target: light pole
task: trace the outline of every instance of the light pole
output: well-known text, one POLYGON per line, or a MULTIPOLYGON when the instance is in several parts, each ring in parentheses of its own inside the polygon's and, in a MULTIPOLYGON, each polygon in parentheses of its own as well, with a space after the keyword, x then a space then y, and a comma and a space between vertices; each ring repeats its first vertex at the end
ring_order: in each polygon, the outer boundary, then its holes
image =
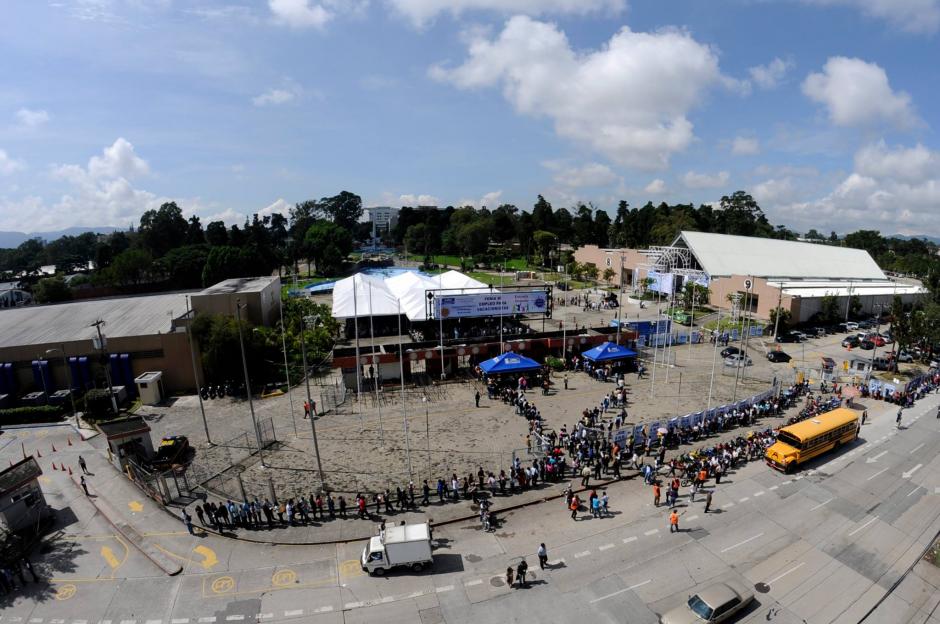
POLYGON ((283 308, 283 297, 279 296, 279 310, 281 326, 282 342, 282 346, 284 361, 285 376, 292 423, 296 438, 298 434, 296 423, 290 380, 286 340, 286 328, 284 323, 283 308))
MULTIPOLYGON (((213 446, 214 444, 211 440, 208 428, 206 415, 204 407, 204 403, 201 394, 201 389, 199 386, 199 379, 197 371, 196 361, 192 331, 192 325, 195 315, 191 318, 187 324, 187 333, 190 350, 193 373, 197 392, 196 392, 202 418, 208 446, 213 446)), ((191 311, 189 298, 187 295, 187 318, 191 311)))
POLYGON ((236 299, 236 322, 238 329, 239 341, 247 396, 251 418, 259 451, 260 460, 262 468, 268 467, 264 464, 263 446, 262 441, 253 406, 252 392, 248 372, 247 361, 243 337, 240 311, 242 307, 240 299, 236 299))
MULTIPOLYGON (((318 444, 318 440, 315 425, 315 416, 311 396, 309 380, 309 373, 307 365, 305 342, 305 329, 307 321, 307 317, 301 316, 301 335, 302 357, 306 390, 307 402, 310 409, 310 421, 318 471, 321 483, 321 487, 324 487, 325 483, 320 454, 318 444)), ((320 321, 319 315, 314 315, 311 322, 316 328, 316 322, 320 321)))
POLYGON ((69 389, 70 397, 72 408, 72 415, 75 420, 75 425, 76 431, 79 427, 78 418, 74 394, 74 389, 66 355, 64 349, 64 345, 56 348, 47 349, 45 353, 47 356, 58 351, 61 354, 65 370, 66 378, 69 389))
POLYGON ((429 479, 432 479, 431 468, 431 450, 429 428, 429 409, 427 396, 421 398, 425 405, 426 417, 426 434, 427 446, 426 444, 427 452, 427 470, 429 479))
POLYGON ((100 327, 106 322, 100 319, 90 325, 96 328, 98 340, 98 349, 102 352, 103 360, 103 365, 108 388, 109 395, 115 415, 119 415, 119 410, 113 390, 113 386, 110 374, 110 362, 108 361, 105 338, 102 333, 100 327))

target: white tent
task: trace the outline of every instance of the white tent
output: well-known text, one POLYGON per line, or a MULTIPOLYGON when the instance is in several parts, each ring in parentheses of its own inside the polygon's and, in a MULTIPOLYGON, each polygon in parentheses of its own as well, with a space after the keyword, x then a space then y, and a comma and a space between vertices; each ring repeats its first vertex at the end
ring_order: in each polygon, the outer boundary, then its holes
MULTIPOLYGON (((487 285, 464 274, 454 270, 443 273, 439 277, 442 288, 452 290, 474 289, 479 288, 486 288, 487 285)), ((438 278, 434 278, 434 282, 438 282, 438 278)))
POLYGON ((384 280, 361 273, 357 274, 336 282, 333 291, 332 317, 339 319, 358 317, 398 315, 399 311, 398 301, 386 285, 384 280))
POLYGON ((401 301, 401 309, 410 321, 422 321, 427 320, 427 308, 426 291, 440 288, 438 280, 413 272, 406 272, 385 280, 386 285, 392 294, 401 301))

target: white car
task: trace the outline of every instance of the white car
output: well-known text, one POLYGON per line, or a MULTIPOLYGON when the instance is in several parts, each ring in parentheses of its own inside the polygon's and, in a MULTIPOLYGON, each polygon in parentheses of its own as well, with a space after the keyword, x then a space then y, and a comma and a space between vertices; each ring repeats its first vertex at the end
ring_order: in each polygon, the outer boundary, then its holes
POLYGON ((743 367, 752 365, 752 360, 744 354, 737 353, 739 354, 733 354, 725 358, 724 363, 726 366, 737 367, 743 367))
POLYGON ((848 322, 846 323, 845 323, 847 331, 853 332, 854 331, 858 331, 859 327, 858 323, 856 322, 848 322))

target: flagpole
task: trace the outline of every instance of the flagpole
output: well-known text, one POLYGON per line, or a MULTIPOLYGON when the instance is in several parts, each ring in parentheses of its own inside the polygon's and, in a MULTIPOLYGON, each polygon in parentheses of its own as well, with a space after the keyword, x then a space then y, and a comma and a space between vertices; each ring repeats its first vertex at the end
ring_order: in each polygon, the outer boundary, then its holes
POLYGON ((707 410, 711 409, 712 394, 715 371, 717 357, 717 351, 719 342, 719 338, 721 335, 720 323, 721 319, 721 307, 718 305, 718 319, 713 354, 713 361, 710 380, 707 404, 707 410))
POLYGON ((410 452, 410 443, 405 403, 405 390, 403 364, 403 346, 401 340, 402 333, 401 326, 401 312, 400 299, 398 299, 398 331, 399 353, 400 375, 401 408, 405 437, 407 466, 408 466, 409 481, 411 481, 413 473, 410 452))
MULTIPOLYGON (((283 299, 279 297, 279 308, 284 359, 285 374, 292 422, 294 431, 296 438, 298 435, 297 427, 295 419, 294 407, 290 382, 288 360, 286 342, 286 329, 284 324, 283 309, 283 299)), ((307 374, 306 369, 303 373, 307 374)))
MULTIPOLYGON (((440 352, 441 372, 440 376, 442 380, 446 379, 445 372, 443 336, 443 318, 441 306, 438 302, 436 311, 439 318, 439 332, 440 352)), ((440 297, 443 289, 442 280, 443 273, 439 273, 439 286, 438 297, 440 297)))
POLYGON ((356 368, 356 380, 357 394, 356 399, 357 411, 359 415, 360 427, 360 434, 363 430, 363 420, 360 402, 361 398, 361 367, 360 350, 357 301, 358 299, 358 287, 357 278, 360 274, 356 273, 353 277, 354 311, 355 346, 356 368))
POLYGON ((374 366, 381 364, 375 360, 374 326, 373 322, 374 314, 372 299, 372 286, 370 281, 369 286, 369 315, 371 351, 370 362, 373 367, 372 380, 378 411, 380 439, 380 443, 384 446, 384 431, 382 423, 382 419, 381 406, 378 391, 378 379, 381 377, 380 370, 376 371, 374 366), (377 371, 379 375, 375 375, 377 371))

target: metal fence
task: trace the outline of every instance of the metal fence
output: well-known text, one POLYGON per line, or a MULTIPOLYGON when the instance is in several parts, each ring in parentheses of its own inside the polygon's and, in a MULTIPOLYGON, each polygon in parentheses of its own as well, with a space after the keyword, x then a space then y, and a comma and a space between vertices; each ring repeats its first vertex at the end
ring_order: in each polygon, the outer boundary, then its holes
POLYGON ((188 485, 193 488, 198 486, 226 498, 242 498, 242 485, 239 476, 258 453, 278 442, 272 417, 259 421, 257 435, 250 429, 208 448, 199 450, 187 469, 185 476, 188 485))
POLYGON ((346 402, 347 390, 344 379, 340 376, 333 384, 320 386, 320 414, 325 414, 331 411, 335 411, 340 406, 346 402))

